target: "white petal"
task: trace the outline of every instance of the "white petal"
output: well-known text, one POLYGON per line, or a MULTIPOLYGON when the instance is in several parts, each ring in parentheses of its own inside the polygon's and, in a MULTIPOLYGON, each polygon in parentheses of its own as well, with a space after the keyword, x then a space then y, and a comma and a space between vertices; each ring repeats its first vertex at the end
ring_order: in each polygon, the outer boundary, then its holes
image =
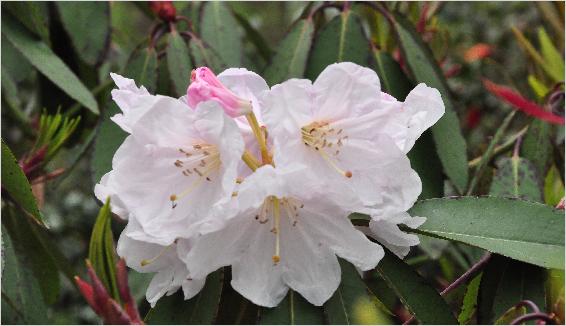
POLYGON ((309 233, 311 237, 328 246, 334 253, 350 262, 358 268, 364 271, 374 268, 384 255, 383 249, 378 245, 372 242, 361 232, 354 228, 347 216, 340 208, 334 207, 328 203, 322 203, 314 201, 310 201, 305 203, 304 209, 306 214, 304 218, 300 218, 298 223, 303 224, 305 232, 309 233))
POLYGON ((115 191, 113 172, 112 171, 105 174, 101 179, 99 183, 95 185, 94 192, 97 199, 104 203, 109 196, 110 198, 111 211, 123 219, 127 221, 129 215, 128 210, 115 191))
POLYGON ((423 83, 421 83, 414 88, 408 95, 403 105, 403 110, 408 116, 407 128, 408 128, 407 142, 403 151, 407 152, 412 148, 415 142, 425 130, 429 128, 437 122, 443 115, 445 111, 444 104, 438 90, 427 86, 423 83))
POLYGON ((191 299, 193 297, 201 291, 205 284, 206 279, 202 278, 204 279, 189 279, 185 280, 182 284, 182 288, 184 295, 184 299, 187 300, 191 299))
POLYGON ((316 94, 316 105, 313 114, 315 121, 332 121, 354 115, 359 115, 370 112, 378 107, 381 94, 379 78, 373 70, 350 62, 344 62, 330 65, 320 74, 314 83, 314 87, 316 94))
POLYGON ((405 212, 390 218, 372 218, 369 225, 375 239, 384 245, 401 258, 408 254, 411 246, 419 245, 419 239, 417 235, 407 233, 400 230, 398 226, 400 224, 404 224, 412 228, 415 228, 421 225, 426 219, 422 217, 412 217, 407 213, 405 212))
POLYGON ((153 309, 158 300, 166 294, 170 290, 170 286, 173 280, 174 272, 175 271, 171 268, 168 269, 164 269, 158 272, 152 279, 146 291, 146 299, 150 304, 153 309))
MULTIPOLYGON (((291 226, 285 220, 282 224, 282 231, 283 243, 281 256, 283 267, 283 278, 286 284, 294 290, 298 292, 312 304, 320 306, 330 298, 337 288, 340 282, 341 276, 340 268, 335 253, 330 250, 320 239, 312 237, 312 234, 305 230, 308 226, 303 224, 301 220, 295 227, 291 226)), ((306 215, 305 219, 311 218, 306 215)))

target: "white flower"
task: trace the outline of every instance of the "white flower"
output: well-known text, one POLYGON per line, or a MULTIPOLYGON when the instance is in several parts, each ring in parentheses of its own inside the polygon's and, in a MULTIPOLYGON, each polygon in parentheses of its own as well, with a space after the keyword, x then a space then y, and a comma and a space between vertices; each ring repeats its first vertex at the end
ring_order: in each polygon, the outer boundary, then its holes
POLYGON ((177 255, 176 243, 165 246, 145 241, 149 237, 143 231, 135 219, 132 218, 120 236, 117 247, 117 252, 119 256, 124 258, 129 267, 141 273, 156 273, 152 279, 146 291, 146 298, 153 308, 158 300, 163 296, 172 294, 182 287, 185 299, 189 299, 196 295, 203 287, 205 283, 205 278, 199 279, 193 279, 189 277, 189 272, 185 264, 181 261, 177 255), (140 237, 145 240, 139 240, 140 237))
POLYGON ((336 256, 346 259, 362 270, 368 270, 375 267, 384 254, 380 246, 368 240, 360 231, 356 230, 347 217, 348 212, 326 200, 324 194, 324 184, 308 177, 309 171, 300 165, 281 166, 276 162, 277 169, 267 165, 258 169, 242 183, 235 201, 239 211, 221 230, 198 237, 193 246, 180 238, 178 243, 179 255, 189 267, 191 278, 201 278, 223 266, 232 265, 232 286, 247 299, 261 306, 274 307, 284 298, 289 288, 298 292, 314 305, 322 305, 334 293, 340 282, 340 267, 336 256))
POLYGON ((421 191, 421 180, 412 168, 406 155, 420 135, 440 118, 444 112, 443 103, 438 90, 419 84, 408 96, 404 103, 399 102, 391 96, 381 92, 378 76, 371 70, 352 63, 341 63, 328 66, 313 83, 307 80, 292 79, 273 87, 263 104, 263 116, 273 140, 276 162, 291 160, 310 166, 309 173, 329 184, 328 188, 337 195, 332 198, 341 205, 356 211, 365 208, 344 199, 343 194, 353 191, 366 207, 373 209, 371 227, 376 237, 396 253, 406 253, 409 246, 418 244, 418 237, 405 234, 398 229, 397 224, 417 225, 422 218, 411 219, 406 212, 413 205, 421 191))
POLYGON ((149 236, 160 239, 162 245, 167 245, 179 237, 189 237, 194 234, 217 228, 220 220, 206 219, 213 208, 229 202, 236 186, 237 174, 244 148, 242 137, 236 123, 224 114, 218 103, 212 101, 200 103, 195 110, 189 109, 187 105, 175 99, 161 96, 156 102, 157 107, 150 110, 137 121, 132 130, 113 158, 113 168, 95 188, 96 196, 103 201, 110 195, 115 212, 123 218, 134 217, 149 236))

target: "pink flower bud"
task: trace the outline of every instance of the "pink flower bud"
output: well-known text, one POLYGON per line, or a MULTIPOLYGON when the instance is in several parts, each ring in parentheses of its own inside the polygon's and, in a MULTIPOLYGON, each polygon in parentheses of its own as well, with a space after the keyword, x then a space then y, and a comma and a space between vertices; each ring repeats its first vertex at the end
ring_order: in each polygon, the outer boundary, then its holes
POLYGON ((206 67, 202 67, 192 71, 191 76, 191 83, 188 88, 187 92, 188 98, 188 105, 194 109, 198 104, 198 103, 210 100, 214 100, 220 103, 228 115, 232 117, 236 117, 247 114, 252 112, 252 106, 251 101, 240 98, 222 84, 210 69, 206 67))

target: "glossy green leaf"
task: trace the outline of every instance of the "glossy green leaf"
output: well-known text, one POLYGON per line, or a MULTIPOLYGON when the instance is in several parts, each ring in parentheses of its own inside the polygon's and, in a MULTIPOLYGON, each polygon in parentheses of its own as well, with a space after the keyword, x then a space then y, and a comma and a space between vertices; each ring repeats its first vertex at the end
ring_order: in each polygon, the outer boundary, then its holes
POLYGON ((549 91, 548 87, 541 81, 534 76, 535 75, 529 75, 528 78, 528 82, 531 88, 534 92, 538 98, 540 100, 545 99, 544 98, 549 91))
POLYGON ((467 157, 467 146, 460 129, 460 125, 455 106, 445 79, 429 48, 423 42, 420 36, 415 31, 413 26, 404 17, 396 16, 394 21, 394 25, 407 68, 411 71, 417 82, 425 82, 429 87, 433 87, 439 90, 442 96, 445 107, 445 114, 432 128, 433 137, 435 142, 438 154, 443 166, 445 173, 454 184, 460 193, 465 190, 468 180, 467 157))
POLYGON ((555 165, 552 165, 545 179, 544 190, 544 202, 551 206, 556 206, 565 195, 564 184, 561 178, 560 173, 555 165))
POLYGON ((24 174, 12 152, 2 139, 1 144, 2 149, 1 164, 1 178, 3 190, 7 191, 13 200, 35 218, 38 222, 43 223, 36 201, 27 178, 24 174))
POLYGON ((504 256, 494 255, 484 270, 479 290, 477 316, 479 324, 492 324, 507 311, 522 300, 529 300, 534 302, 541 310, 545 311, 545 272, 542 268, 503 257, 504 256))
POLYGON ((180 290, 176 293, 170 296, 166 296, 162 298, 157 302, 156 306, 149 311, 144 320, 148 324, 213 324, 218 311, 222 286, 222 279, 221 270, 208 275, 204 288, 194 297, 189 300, 184 300, 182 291, 180 290))
POLYGON ((2 9, 7 9, 7 11, 30 31, 41 38, 46 44, 50 43, 48 20, 48 8, 47 3, 27 1, 14 1, 10 2, 2 3, 2 9))
POLYGON ((322 307, 317 307, 311 304, 298 294, 290 289, 285 299, 275 308, 261 308, 259 316, 260 320, 259 324, 266 325, 310 325, 323 324, 324 322, 322 307))
POLYGON ((27 60, 39 71, 71 97, 83 105, 94 113, 98 115, 98 104, 90 92, 77 77, 55 53, 44 43, 38 40, 21 25, 8 15, 2 15, 2 33, 21 54, 27 60))
POLYGON ((39 280, 33 276, 30 262, 26 257, 18 253, 14 243, 8 233, 2 227, 2 256, 4 260, 2 265, 3 271, 1 281, 2 292, 1 305, 2 312, 1 317, 2 324, 45 324, 47 321, 47 310, 40 291, 39 280))
POLYGON ((509 158, 503 158, 497 162, 498 168, 491 184, 490 195, 495 196, 517 198, 534 201, 541 202, 542 198, 540 179, 535 168, 532 163, 525 159, 517 156, 509 158))
MULTIPOLYGON (((95 143, 92 161, 93 179, 95 183, 99 181, 103 175, 112 169, 112 159, 116 151, 123 142, 128 134, 124 131, 110 119, 114 115, 121 112, 117 106, 110 98, 104 111, 103 117, 99 127, 95 143)), ((138 86, 145 86, 150 93, 155 90, 157 82, 157 56, 154 49, 138 48, 132 54, 128 62, 124 72, 124 76, 133 79, 138 86)))
POLYGON ((342 275, 342 279, 338 288, 331 298, 324 304, 324 311, 330 325, 362 325, 391 324, 392 322, 387 314, 377 306, 378 299, 371 293, 353 265, 342 260, 340 262, 342 275))
POLYGON ((120 300, 116 277, 116 268, 117 256, 115 252, 115 247, 111 227, 112 215, 110 207, 110 198, 108 198, 103 206, 100 210, 93 227, 90 240, 88 257, 97 275, 103 283, 113 298, 119 302, 120 300))
POLYGON ((549 123, 535 118, 531 123, 522 143, 521 148, 520 155, 534 164, 537 170, 538 176, 545 176, 547 171, 551 164, 553 153, 552 142, 551 144, 552 127, 549 123))
POLYGON ((477 303, 479 287, 481 280, 483 274, 480 274, 475 277, 472 280, 468 285, 466 291, 463 301, 460 313, 458 317, 458 323, 462 325, 469 324, 475 313, 477 308, 477 303))
POLYGON ((185 41, 175 29, 169 33, 167 50, 167 64, 169 75, 174 87, 175 92, 177 96, 182 96, 186 94, 190 79, 190 76, 192 65, 187 45, 185 41))
POLYGON ((207 2, 202 9, 200 21, 200 34, 203 40, 215 50, 223 61, 229 66, 234 67, 239 67, 242 62, 243 47, 242 36, 243 36, 238 23, 234 17, 229 7, 229 4, 224 2, 207 2))
POLYGON ((205 66, 210 68, 216 73, 220 73, 228 67, 218 53, 205 42, 203 40, 193 37, 191 39, 189 44, 190 52, 194 61, 194 65, 197 67, 205 66))
POLYGON ((302 78, 305 71, 309 52, 311 46, 314 33, 314 27, 312 21, 308 19, 304 19, 297 22, 277 47, 277 51, 264 73, 266 80, 269 85, 274 85, 291 78, 302 78))
POLYGON ((457 321, 453 315, 451 309, 437 291, 430 285, 415 271, 408 265, 392 253, 387 250, 385 256, 379 263, 376 269, 380 275, 384 278, 390 288, 395 291, 403 303, 414 315, 417 320, 422 324, 457 324, 457 321))
POLYGON ((55 2, 63 26, 70 38, 75 51, 82 60, 90 65, 94 65, 103 59, 109 45, 110 37, 110 2, 77 2, 69 1, 67 2, 55 2))
POLYGON ((350 10, 346 10, 334 18, 320 30, 313 44, 305 73, 306 77, 314 81, 323 70, 329 65, 338 62, 349 61, 364 66, 370 66, 371 56, 369 42, 364 33, 362 25, 358 16, 350 10))
POLYGON ((427 235, 461 242, 515 259, 549 268, 564 269, 564 222, 563 213, 546 205, 514 199, 491 197, 461 197, 453 198, 431 199, 417 202, 413 208, 409 211, 412 216, 425 216, 428 220, 415 231, 427 235))
POLYGON ((544 28, 540 27, 538 30, 538 36, 542 55, 545 62, 546 69, 545 70, 552 73, 551 74, 555 82, 564 81, 565 66, 564 65, 564 58, 556 48, 549 37, 544 28))
POLYGON ((36 279, 40 281, 39 285, 43 299, 46 303, 51 304, 57 300, 59 293, 59 275, 56 264, 51 258, 50 254, 38 239, 34 231, 33 227, 37 227, 37 224, 26 216, 20 213, 15 209, 11 208, 5 210, 3 216, 2 221, 10 235, 10 238, 14 243, 16 250, 16 254, 26 260, 27 265, 32 271, 36 279))

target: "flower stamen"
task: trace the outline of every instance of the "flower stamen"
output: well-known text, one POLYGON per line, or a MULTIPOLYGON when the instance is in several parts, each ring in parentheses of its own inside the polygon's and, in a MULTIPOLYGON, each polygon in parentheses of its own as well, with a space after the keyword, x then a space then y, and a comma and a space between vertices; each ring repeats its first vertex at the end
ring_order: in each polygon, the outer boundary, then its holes
POLYGON ((352 178, 352 172, 349 170, 343 170, 337 165, 338 157, 340 150, 338 149, 330 155, 325 149, 326 148, 330 149, 335 143, 338 148, 343 147, 343 142, 348 139, 348 135, 343 135, 343 129, 339 129, 338 132, 327 123, 315 122, 301 128, 302 137, 304 144, 308 147, 314 148, 327 163, 335 170, 342 175, 348 178, 352 178))
POLYGON ((174 242, 169 245, 163 248, 157 255, 152 258, 148 259, 143 259, 140 263, 141 266, 143 267, 152 263, 164 254, 175 242, 174 242))

